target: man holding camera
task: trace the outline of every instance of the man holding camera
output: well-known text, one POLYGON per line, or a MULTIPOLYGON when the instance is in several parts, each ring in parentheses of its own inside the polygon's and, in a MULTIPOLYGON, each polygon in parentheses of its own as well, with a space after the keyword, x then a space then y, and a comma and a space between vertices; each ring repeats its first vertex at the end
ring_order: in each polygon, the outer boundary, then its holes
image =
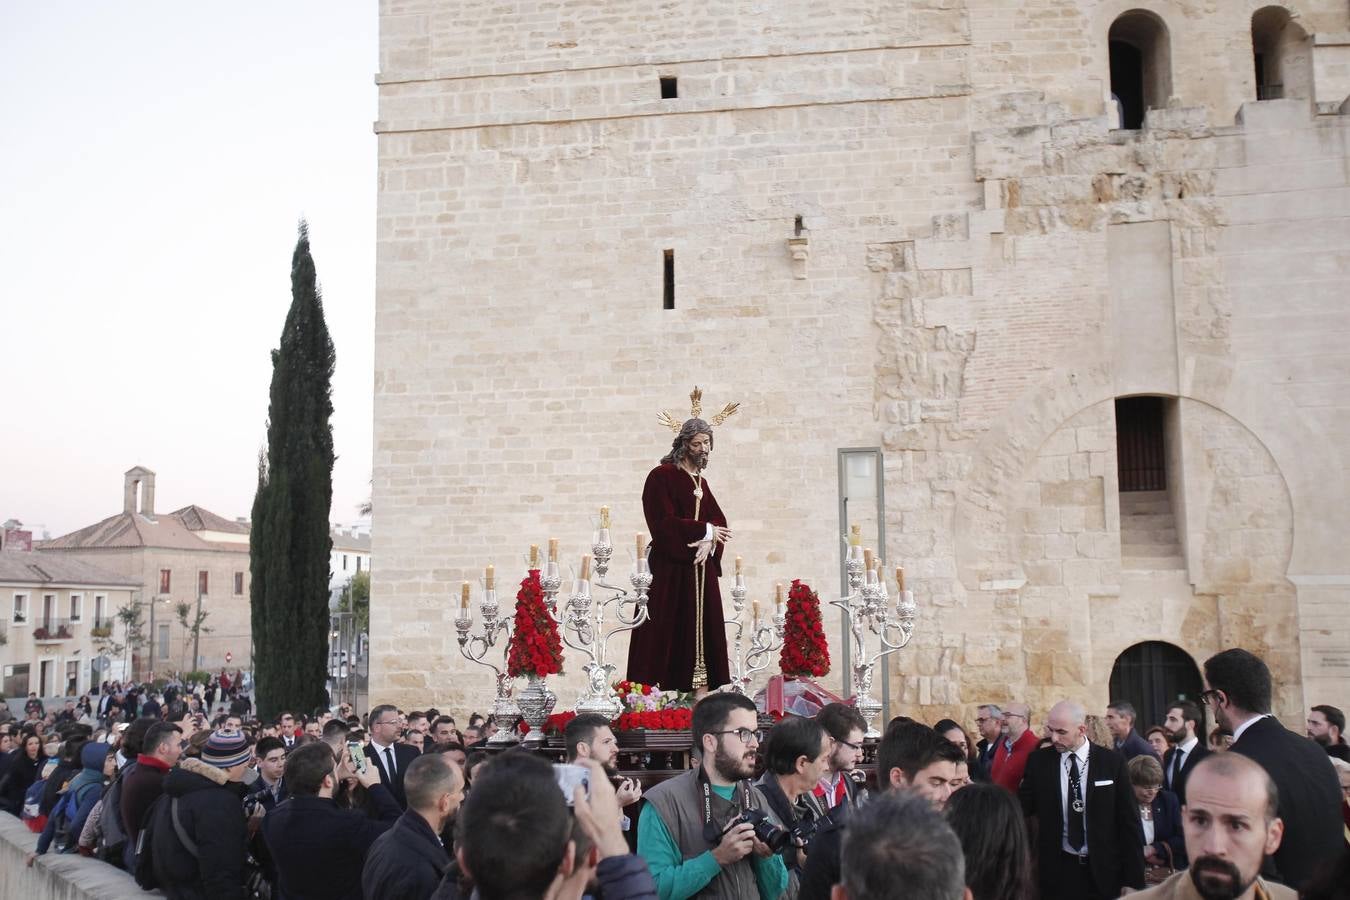
POLYGON ((647 805, 638 823, 638 854, 646 860, 662 900, 680 900, 691 897, 776 900, 788 885, 787 871, 781 858, 756 836, 756 822, 772 828, 764 813, 767 801, 751 783, 759 738, 757 712, 753 701, 740 694, 718 693, 705 696, 694 709, 692 727, 695 749, 702 755, 699 767, 654 787, 646 795, 647 805))
POLYGON ((781 830, 769 844, 782 857, 790 877, 787 898, 795 897, 806 848, 816 824, 824 819, 826 811, 813 792, 827 767, 834 744, 827 732, 816 720, 794 716, 785 718, 774 728, 765 751, 765 772, 756 784, 767 801, 770 821, 781 830))

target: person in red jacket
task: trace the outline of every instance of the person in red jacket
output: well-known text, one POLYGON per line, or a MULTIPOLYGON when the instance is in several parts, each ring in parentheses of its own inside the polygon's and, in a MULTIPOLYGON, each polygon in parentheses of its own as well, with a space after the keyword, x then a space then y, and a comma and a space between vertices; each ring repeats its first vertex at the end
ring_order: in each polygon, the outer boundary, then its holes
POLYGON ((991 781, 1016 794, 1020 785, 1029 755, 1036 749, 1038 740, 1030 728, 1029 717, 1030 709, 1026 703, 1011 703, 1004 711, 1006 731, 996 749, 991 768, 991 781))

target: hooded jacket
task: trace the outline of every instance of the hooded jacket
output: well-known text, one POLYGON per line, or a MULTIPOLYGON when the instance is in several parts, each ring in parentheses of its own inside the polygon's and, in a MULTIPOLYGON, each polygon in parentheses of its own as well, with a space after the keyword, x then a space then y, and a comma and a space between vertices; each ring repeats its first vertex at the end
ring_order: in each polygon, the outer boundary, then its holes
POLYGON ((193 758, 185 758, 164 777, 163 800, 156 807, 153 828, 152 858, 156 876, 165 895, 173 900, 247 900, 244 886, 247 831, 242 805, 244 784, 229 781, 225 771, 193 758), (172 821, 172 802, 176 799, 180 825, 196 847, 195 855, 180 842, 172 821))
POLYGON ((23 809, 25 796, 29 788, 36 782, 41 771, 46 762, 46 756, 40 745, 36 759, 30 759, 24 751, 23 743, 10 752, 9 765, 3 780, 3 790, 0 790, 0 810, 8 812, 17 817, 21 815, 23 809))
MULTIPOLYGON (((103 769, 109 747, 105 742, 87 742, 81 750, 81 768, 61 793, 54 810, 65 806, 64 816, 70 843, 69 847, 57 847, 62 852, 73 851, 85 821, 96 803, 101 798, 104 778, 103 769)), ((46 823, 35 848, 39 855, 45 854, 55 836, 61 818, 53 814, 46 823)))

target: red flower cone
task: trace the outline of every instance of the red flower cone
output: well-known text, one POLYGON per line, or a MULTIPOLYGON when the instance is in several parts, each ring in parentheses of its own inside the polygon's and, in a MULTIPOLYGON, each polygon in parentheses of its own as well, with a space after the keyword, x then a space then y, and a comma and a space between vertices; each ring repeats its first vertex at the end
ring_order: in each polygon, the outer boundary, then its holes
POLYGON ((780 669, 785 676, 809 677, 820 677, 829 673, 830 663, 828 647, 822 627, 819 597, 808 585, 798 579, 794 579, 789 592, 785 618, 784 642, 780 657, 780 669))
POLYGON ((522 580, 518 594, 513 628, 508 649, 508 674, 514 677, 533 675, 541 677, 562 672, 562 647, 557 625, 548 614, 544 604, 544 596, 540 583, 539 570, 532 568, 526 578, 522 580))

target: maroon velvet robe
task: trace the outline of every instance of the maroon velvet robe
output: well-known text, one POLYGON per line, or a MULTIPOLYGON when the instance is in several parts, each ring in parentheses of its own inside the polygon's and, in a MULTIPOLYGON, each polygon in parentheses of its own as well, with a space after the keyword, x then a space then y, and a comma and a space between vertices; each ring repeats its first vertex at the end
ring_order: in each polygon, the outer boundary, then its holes
MULTIPOLYGON (((649 559, 653 580, 649 595, 649 622, 632 632, 626 678, 645 684, 657 683, 665 690, 691 690, 696 652, 696 592, 694 560, 697 550, 686 545, 704 539, 708 523, 726 528, 727 522, 705 478, 702 483, 703 495, 697 520, 694 516, 694 479, 678 465, 662 464, 651 471, 643 489, 643 507, 652 542, 649 559)), ((718 581, 724 545, 714 544, 714 553, 706 560, 703 619, 704 657, 710 691, 730 681, 724 618, 718 581)))

